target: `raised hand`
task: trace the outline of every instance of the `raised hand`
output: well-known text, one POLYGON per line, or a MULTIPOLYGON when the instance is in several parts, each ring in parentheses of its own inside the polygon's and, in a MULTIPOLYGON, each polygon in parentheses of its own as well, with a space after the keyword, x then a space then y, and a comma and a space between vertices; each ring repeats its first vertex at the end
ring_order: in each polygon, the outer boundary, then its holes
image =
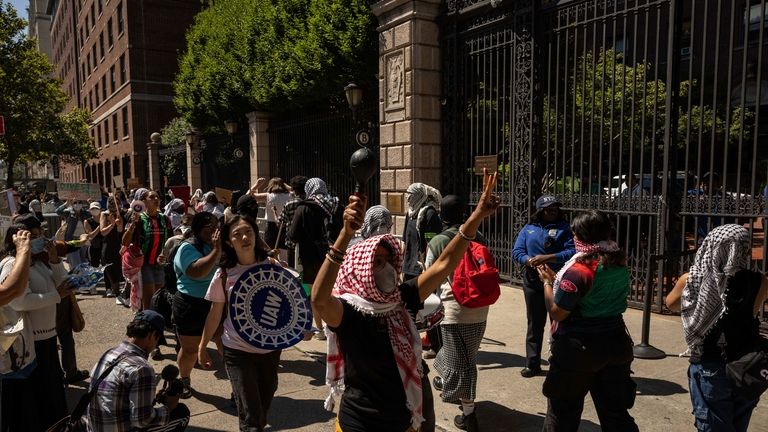
POLYGON ((349 203, 346 207, 343 218, 344 222, 344 233, 349 236, 354 236, 355 232, 361 228, 363 224, 365 215, 367 198, 355 196, 354 195, 349 197, 349 203))
POLYGON ((494 172, 492 175, 485 167, 483 178, 484 189, 477 206, 472 215, 484 218, 495 213, 501 202, 500 198, 494 194, 495 186, 496 186, 498 173, 494 172))
POLYGON ((13 242, 16 247, 17 253, 29 253, 30 249, 31 235, 30 231, 24 230, 20 230, 15 234, 13 236, 13 242))

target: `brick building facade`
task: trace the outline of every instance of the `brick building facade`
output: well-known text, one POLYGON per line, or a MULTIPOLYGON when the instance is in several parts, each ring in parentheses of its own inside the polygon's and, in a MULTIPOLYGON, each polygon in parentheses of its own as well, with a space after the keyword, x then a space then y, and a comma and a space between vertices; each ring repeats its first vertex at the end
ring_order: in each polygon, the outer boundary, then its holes
POLYGON ((177 55, 185 46, 184 34, 201 6, 197 0, 166 0, 162 1, 128 0, 79 0, 70 2, 49 0, 49 9, 53 11, 52 37, 54 46, 54 62, 65 89, 72 99, 69 106, 80 106, 93 112, 90 133, 100 156, 81 166, 64 166, 61 171, 61 179, 65 181, 85 180, 111 188, 113 176, 121 176, 125 185, 129 178, 137 178, 145 185, 148 177, 147 148, 151 133, 158 131, 176 115, 172 100, 173 95, 172 80, 178 68, 177 55))

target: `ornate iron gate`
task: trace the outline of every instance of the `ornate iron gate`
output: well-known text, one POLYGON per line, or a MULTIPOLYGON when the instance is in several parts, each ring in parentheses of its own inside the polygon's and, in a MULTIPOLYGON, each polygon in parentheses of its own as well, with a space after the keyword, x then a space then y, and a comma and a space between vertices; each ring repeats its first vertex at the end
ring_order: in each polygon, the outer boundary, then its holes
MULTIPOLYGON (((359 147, 355 140, 356 132, 365 129, 369 132, 370 141, 367 146, 378 155, 378 107, 369 107, 362 110, 354 120, 350 110, 345 107, 334 112, 327 113, 293 112, 271 121, 268 131, 270 135, 270 171, 272 176, 277 176, 287 180, 296 175, 322 178, 326 183, 331 194, 339 197, 345 203, 346 198, 354 193, 355 184, 349 168, 349 158, 359 147)), ((379 175, 377 174, 369 182, 367 193, 369 206, 377 204, 379 200, 379 175)))
POLYGON ((721 1, 631 0, 457 1, 447 1, 443 22, 445 176, 442 188, 476 198, 482 184, 471 172, 475 156, 496 156, 503 182, 499 187, 505 206, 485 227, 503 273, 516 280, 520 269, 511 262, 510 253, 516 235, 529 218, 533 201, 542 193, 556 194, 569 212, 598 208, 612 214, 619 243, 628 252, 633 279, 630 301, 639 305, 648 287, 654 294, 655 310, 661 310, 662 296, 671 286, 665 274, 683 261, 665 262, 665 257, 694 248, 712 227, 725 223, 743 223, 753 235, 753 257, 756 268, 765 269, 765 187, 768 176, 768 148, 758 144, 766 142, 766 116, 760 117, 761 105, 768 105, 768 81, 765 60, 766 0, 721 1))

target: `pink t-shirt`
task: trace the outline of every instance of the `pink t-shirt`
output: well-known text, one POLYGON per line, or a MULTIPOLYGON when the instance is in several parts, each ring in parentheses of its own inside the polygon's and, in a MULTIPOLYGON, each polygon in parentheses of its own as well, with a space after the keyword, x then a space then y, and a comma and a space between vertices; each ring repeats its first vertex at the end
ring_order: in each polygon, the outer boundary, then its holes
MULTIPOLYGON (((217 303, 225 303, 225 314, 230 307, 227 301, 234 285, 243 273, 245 271, 256 265, 273 263, 268 259, 251 265, 237 265, 232 268, 226 269, 227 280, 226 281, 226 296, 222 287, 221 272, 221 267, 217 270, 208 288, 205 299, 217 303)), ((259 349, 244 341, 237 333, 234 329, 230 316, 228 314, 224 324, 224 329, 222 337, 222 341, 225 347, 245 352, 261 354, 271 352, 272 350, 259 349)))

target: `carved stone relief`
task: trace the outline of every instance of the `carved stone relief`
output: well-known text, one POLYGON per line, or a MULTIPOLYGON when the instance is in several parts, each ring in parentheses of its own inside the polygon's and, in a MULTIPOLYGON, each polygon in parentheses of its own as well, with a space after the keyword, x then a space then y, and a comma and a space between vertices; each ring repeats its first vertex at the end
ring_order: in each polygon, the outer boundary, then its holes
POLYGON ((386 56, 385 62, 386 66, 385 76, 386 76, 386 100, 385 110, 391 110, 402 109, 405 105, 405 88, 404 54, 403 50, 398 50, 386 56))

